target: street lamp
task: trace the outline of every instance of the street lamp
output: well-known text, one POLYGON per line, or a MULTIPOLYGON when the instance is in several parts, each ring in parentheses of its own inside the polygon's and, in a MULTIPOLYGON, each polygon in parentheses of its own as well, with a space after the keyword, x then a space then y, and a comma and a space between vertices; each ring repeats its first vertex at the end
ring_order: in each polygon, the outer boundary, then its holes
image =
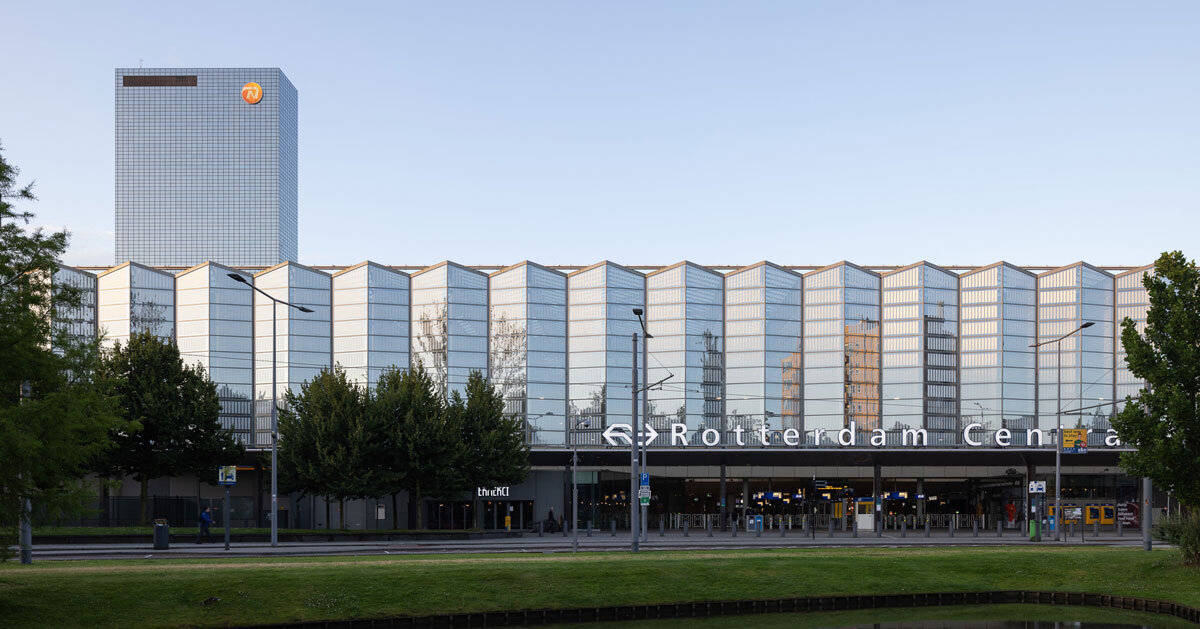
POLYGON ((577 448, 578 438, 575 432, 581 428, 586 428, 589 424, 589 418, 584 418, 576 423, 573 428, 571 437, 572 441, 572 532, 573 536, 572 543, 572 548, 573 552, 578 552, 578 506, 577 475, 577 467, 578 459, 577 448))
POLYGON ((272 547, 278 547, 277 499, 278 495, 277 462, 277 442, 278 438, 277 415, 277 385, 276 312, 278 303, 294 308, 304 313, 310 313, 315 312, 309 308, 278 299, 265 292, 246 279, 243 275, 236 273, 227 273, 228 277, 251 288, 272 301, 272 370, 271 374, 272 386, 271 429, 271 491, 270 542, 272 547))
MULTIPOLYGON (((648 391, 648 339, 654 337, 648 333, 645 321, 642 317, 643 311, 639 308, 633 308, 633 313, 637 316, 642 329, 643 339, 642 370, 642 384, 641 388, 642 400, 642 420, 649 424, 648 391)), ((647 540, 647 518, 648 504, 641 508, 641 533, 643 542, 647 540)), ((641 447, 641 462, 642 470, 646 469, 647 462, 646 443, 642 442, 641 447)))
MULTIPOLYGON (((1056 382, 1057 386, 1055 448, 1055 540, 1060 542, 1064 519, 1061 507, 1061 463, 1062 441, 1061 436, 1062 426, 1061 383, 1062 379, 1061 370, 1061 346, 1056 346, 1056 382)), ((1063 340, 1095 324, 1088 320, 1072 331, 1057 338, 1032 344, 1028 347, 1035 348, 1049 344, 1057 344, 1063 340)), ((1082 377, 1079 383, 1082 389, 1082 377)), ((1083 364, 1079 364, 1080 370, 1083 364)))

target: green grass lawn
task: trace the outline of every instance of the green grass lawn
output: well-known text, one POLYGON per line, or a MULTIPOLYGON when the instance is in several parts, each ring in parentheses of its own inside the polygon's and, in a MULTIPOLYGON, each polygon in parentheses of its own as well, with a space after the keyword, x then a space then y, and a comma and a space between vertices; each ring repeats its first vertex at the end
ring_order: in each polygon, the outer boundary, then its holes
POLYGON ((81 625, 109 627, 200 626, 473 611, 849 594, 1022 589, 1105 593, 1165 599, 1200 607, 1200 570, 1180 566, 1177 552, 1164 550, 1147 553, 1131 548, 1013 548, 880 548, 674 552, 501 555, 433 555, 417 556, 44 562, 25 567, 11 562, 0 566, 0 625, 16 627, 69 626, 81 625), (203 606, 210 596, 221 601, 203 606))

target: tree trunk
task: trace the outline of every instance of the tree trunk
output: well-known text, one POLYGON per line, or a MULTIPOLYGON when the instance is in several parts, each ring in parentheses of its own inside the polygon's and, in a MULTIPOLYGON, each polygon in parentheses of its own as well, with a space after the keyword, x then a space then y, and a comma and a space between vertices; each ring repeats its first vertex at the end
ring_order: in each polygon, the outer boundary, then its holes
POLYGON ((339 514, 340 530, 346 530, 345 521, 345 498, 339 498, 339 514))
POLYGON ((392 493, 393 529, 399 530, 398 511, 398 499, 396 493, 392 493))
POLYGON ((331 527, 331 523, 330 504, 329 497, 325 496, 323 499, 325 507, 325 516, 326 530, 329 530, 331 527))
POLYGON ((140 516, 140 523, 143 527, 149 525, 148 492, 148 478, 143 476, 140 480, 140 487, 139 492, 141 513, 140 516))
POLYGON ((111 526, 111 518, 110 491, 107 478, 100 478, 101 490, 102 525, 105 527, 111 526))

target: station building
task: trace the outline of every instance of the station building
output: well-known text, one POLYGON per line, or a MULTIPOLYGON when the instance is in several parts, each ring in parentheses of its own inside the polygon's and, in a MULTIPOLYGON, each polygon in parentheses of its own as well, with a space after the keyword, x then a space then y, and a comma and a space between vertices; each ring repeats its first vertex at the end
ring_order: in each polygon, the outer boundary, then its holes
MULTIPOLYGON (((504 396, 507 411, 521 418, 534 473, 522 486, 477 489, 474 495, 425 502, 423 520, 437 528, 473 526, 526 528, 550 514, 569 516, 572 479, 578 481, 581 524, 628 526, 630 499, 636 499, 630 473, 630 428, 636 408, 645 436, 652 497, 648 508, 650 527, 718 526, 759 516, 792 526, 803 513, 845 527, 851 513, 870 514, 891 526, 929 516, 935 526, 982 524, 1019 528, 1040 496, 1028 494, 1030 480, 1045 480, 1052 499, 1057 425, 1087 430, 1086 454, 1063 454, 1063 498, 1068 505, 1105 507, 1105 524, 1115 519, 1117 505, 1138 500, 1139 483, 1118 467, 1123 446, 1108 420, 1141 386, 1124 365, 1119 322, 1128 316, 1143 327, 1148 303, 1142 280, 1154 267, 1098 267, 1082 262, 1060 267, 1022 267, 1003 262, 980 267, 943 267, 924 261, 900 267, 867 267, 844 262, 818 267, 760 263, 736 269, 683 262, 665 267, 629 267, 607 261, 581 267, 549 267, 526 261, 507 267, 472 267, 448 261, 420 269, 365 262, 352 266, 309 267, 288 261, 271 267, 228 267, 210 261, 187 269, 127 263, 109 268, 61 268, 54 280, 80 287, 88 294, 67 322, 78 335, 100 335, 111 345, 144 328, 177 343, 186 360, 205 367, 219 388, 223 424, 248 446, 234 505, 235 519, 259 524, 269 517, 269 476, 256 461, 270 444, 271 389, 295 389, 322 370, 338 364, 354 382, 368 388, 386 368, 423 364, 447 393, 462 389, 471 371, 482 371, 504 396), (314 311, 278 310, 274 328, 279 368, 272 373, 272 304, 228 274, 239 274, 265 292, 314 311), (651 386, 635 408, 635 365, 651 386), (644 312, 647 364, 632 343, 644 331, 635 309, 644 312)), ((344 514, 352 527, 387 528, 407 500, 355 501, 344 514)), ((283 526, 323 527, 325 508, 319 499, 281 496, 279 518, 283 526)), ((212 504, 221 493, 200 479, 180 478, 152 482, 152 494, 212 504)))

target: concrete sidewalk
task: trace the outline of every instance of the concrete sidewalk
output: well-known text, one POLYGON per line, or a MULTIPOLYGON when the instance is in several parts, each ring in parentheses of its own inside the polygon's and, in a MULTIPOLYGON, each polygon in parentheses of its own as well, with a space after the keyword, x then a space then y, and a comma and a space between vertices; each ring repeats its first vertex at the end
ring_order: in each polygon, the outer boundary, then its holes
MULTIPOLYGON (((280 543, 276 549, 264 543, 233 543, 227 552, 222 542, 199 544, 173 542, 168 550, 154 550, 149 539, 143 544, 34 545, 34 561, 96 559, 196 558, 294 556, 353 556, 464 553, 559 553, 572 551, 572 539, 558 533, 541 536, 531 533, 519 538, 445 541, 280 543)), ((1089 536, 1056 543, 1051 538, 1035 544, 1015 531, 1007 531, 1001 536, 981 531, 977 537, 970 531, 959 531, 952 537, 945 531, 932 531, 930 537, 925 537, 923 530, 909 532, 904 536, 893 530, 877 536, 874 532, 860 532, 858 538, 838 530, 832 538, 827 532, 804 536, 798 531, 789 531, 782 538, 778 531, 764 531, 759 535, 739 531, 736 537, 729 532, 714 532, 710 538, 705 530, 699 530, 685 537, 682 532, 674 531, 661 536, 655 531, 640 546, 645 551, 674 550, 799 548, 870 547, 1041 546, 1089 546, 1102 545, 1141 546, 1140 532, 1132 531, 1121 537, 1112 534, 1093 539, 1089 536)), ((579 539, 579 550, 584 552, 629 550, 631 536, 627 530, 616 534, 594 532, 590 538, 582 530, 579 539)))

